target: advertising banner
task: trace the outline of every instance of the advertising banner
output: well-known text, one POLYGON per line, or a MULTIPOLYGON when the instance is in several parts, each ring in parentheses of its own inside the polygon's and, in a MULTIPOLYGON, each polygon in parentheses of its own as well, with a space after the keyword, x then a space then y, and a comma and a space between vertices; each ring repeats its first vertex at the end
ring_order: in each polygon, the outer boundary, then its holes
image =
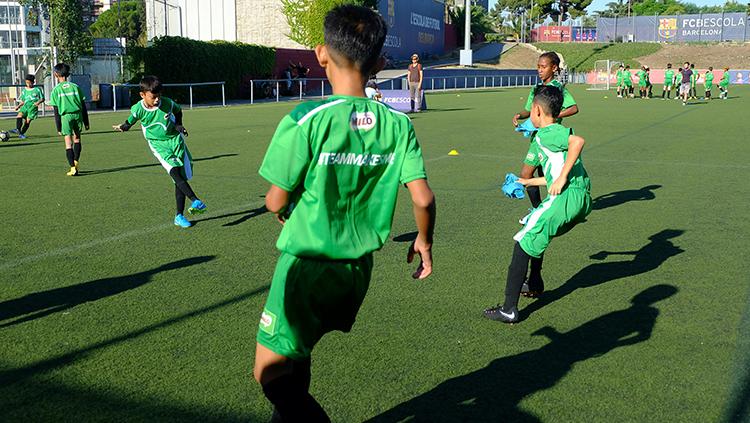
POLYGON ((572 36, 572 41, 577 42, 593 42, 597 41, 597 32, 596 28, 573 27, 572 36))
POLYGON ((378 9, 388 25, 388 33, 383 50, 387 57, 399 60, 408 59, 414 52, 424 57, 431 55, 441 55, 444 51, 445 32, 444 21, 445 5, 443 1, 433 0, 412 0, 408 1, 386 0, 379 0, 378 9))
MULTIPOLYGON (((382 102, 396 110, 406 113, 411 112, 411 102, 409 90, 381 90, 380 91, 383 97, 382 102)), ((426 98, 423 90, 421 93, 421 110, 427 110, 426 98)))
POLYGON ((621 41, 630 42, 696 42, 707 41, 711 42, 732 41, 748 41, 749 32, 747 27, 750 22, 747 15, 743 13, 712 13, 708 14, 657 16, 639 16, 627 18, 597 18, 597 34, 599 42, 621 41))
MULTIPOLYGON (((750 70, 730 70, 730 84, 734 85, 741 84, 750 84, 750 70)), ((664 79, 665 69, 652 69, 649 74, 649 81, 654 85, 663 85, 664 79)), ((588 84, 592 84, 606 82, 607 76, 607 72, 588 72, 586 80, 588 84)), ((705 75, 708 69, 695 69, 700 74, 696 83, 701 90, 705 82, 705 75)), ((723 74, 723 69, 713 69, 714 79, 714 89, 722 78, 723 74)), ((616 75, 613 73, 609 75, 610 80, 610 84, 613 88, 616 87, 616 75)), ((634 75, 633 81, 637 84, 637 79, 634 72, 630 72, 634 75)), ((674 69, 676 75, 677 69, 674 69)))

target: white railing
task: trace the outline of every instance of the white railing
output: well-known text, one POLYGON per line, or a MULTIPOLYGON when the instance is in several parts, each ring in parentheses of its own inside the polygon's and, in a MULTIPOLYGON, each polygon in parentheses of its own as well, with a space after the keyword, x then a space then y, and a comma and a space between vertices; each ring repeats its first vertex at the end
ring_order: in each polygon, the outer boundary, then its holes
MULTIPOLYGON (((200 86, 220 86, 221 90, 221 96, 222 106, 226 106, 225 85, 225 81, 221 81, 219 82, 184 83, 172 83, 162 84, 163 87, 188 87, 189 93, 189 105, 190 109, 193 109, 194 102, 193 101, 193 87, 200 86)), ((117 87, 123 87, 130 88, 139 87, 139 84, 112 84, 113 106, 113 111, 117 111, 117 87)))

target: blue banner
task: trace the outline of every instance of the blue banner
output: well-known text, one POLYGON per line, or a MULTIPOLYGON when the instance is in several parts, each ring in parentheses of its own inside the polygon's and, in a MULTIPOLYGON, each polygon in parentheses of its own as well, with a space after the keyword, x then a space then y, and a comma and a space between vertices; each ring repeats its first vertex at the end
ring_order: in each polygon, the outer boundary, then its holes
POLYGON ((710 13, 712 14, 645 16, 617 18, 597 18, 597 32, 599 42, 621 41, 646 42, 697 42, 745 41, 750 38, 750 20, 746 14, 742 13, 710 13))
POLYGON ((379 0, 378 9, 388 25, 388 33, 383 50, 386 57, 398 60, 408 59, 414 52, 423 57, 443 54, 444 47, 445 29, 444 23, 445 5, 443 1, 433 0, 412 0, 408 1, 402 0, 379 0))
MULTIPOLYGON (((409 90, 380 90, 383 97, 382 102, 386 104, 394 109, 405 113, 410 112, 412 108, 410 94, 409 90)), ((423 90, 421 93, 421 110, 426 110, 427 108, 425 94, 423 90)))

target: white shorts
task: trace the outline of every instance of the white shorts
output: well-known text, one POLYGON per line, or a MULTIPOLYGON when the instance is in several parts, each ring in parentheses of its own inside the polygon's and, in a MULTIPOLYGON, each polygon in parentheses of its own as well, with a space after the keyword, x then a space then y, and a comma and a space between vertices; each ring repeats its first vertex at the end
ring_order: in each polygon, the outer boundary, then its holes
POLYGON ((684 83, 684 82, 680 84, 679 94, 682 95, 688 95, 690 92, 691 87, 690 82, 684 83))

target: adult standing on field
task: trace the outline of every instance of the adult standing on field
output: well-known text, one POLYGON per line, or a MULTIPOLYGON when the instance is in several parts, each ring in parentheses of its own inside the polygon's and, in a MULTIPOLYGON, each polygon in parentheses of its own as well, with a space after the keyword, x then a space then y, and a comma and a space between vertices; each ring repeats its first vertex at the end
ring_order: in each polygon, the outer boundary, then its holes
POLYGON ((411 56, 411 63, 408 67, 408 71, 407 71, 410 96, 410 102, 411 112, 421 112, 421 93, 423 77, 423 70, 422 66, 419 62, 419 57, 416 53, 411 56))

